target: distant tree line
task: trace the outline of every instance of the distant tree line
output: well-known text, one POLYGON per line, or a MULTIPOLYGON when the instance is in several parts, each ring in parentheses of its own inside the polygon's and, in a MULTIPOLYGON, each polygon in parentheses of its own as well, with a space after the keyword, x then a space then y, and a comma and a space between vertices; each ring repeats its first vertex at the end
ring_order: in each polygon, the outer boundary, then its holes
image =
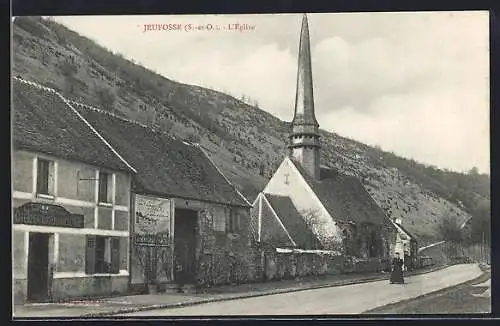
POLYGON ((472 213, 478 204, 478 200, 486 199, 490 200, 490 177, 486 174, 478 174, 477 168, 473 168, 466 174, 440 169, 434 166, 428 166, 416 162, 415 160, 402 158, 392 153, 378 151, 378 155, 382 157, 383 162, 388 166, 397 168, 403 174, 410 178, 414 183, 419 184, 424 188, 433 192, 441 197, 450 201, 460 206, 469 213, 472 213))

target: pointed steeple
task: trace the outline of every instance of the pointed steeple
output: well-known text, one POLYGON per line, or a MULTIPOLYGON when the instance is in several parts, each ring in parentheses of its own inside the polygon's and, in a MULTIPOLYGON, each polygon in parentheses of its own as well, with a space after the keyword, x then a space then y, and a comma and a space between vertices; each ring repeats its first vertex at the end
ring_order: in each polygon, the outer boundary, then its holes
POLYGON ((320 167, 320 158, 319 154, 320 146, 319 135, 318 131, 319 125, 315 117, 312 74, 311 57, 308 22, 306 14, 303 13, 299 47, 296 93, 294 116, 292 122, 292 131, 290 135, 290 154, 293 159, 303 166, 306 171, 315 179, 319 179, 320 167))
POLYGON ((296 88, 295 113, 293 121, 294 124, 309 124, 318 125, 315 115, 314 110, 313 85, 312 76, 311 55, 310 46, 309 31, 307 15, 303 13, 300 37, 298 61, 297 83, 296 88))

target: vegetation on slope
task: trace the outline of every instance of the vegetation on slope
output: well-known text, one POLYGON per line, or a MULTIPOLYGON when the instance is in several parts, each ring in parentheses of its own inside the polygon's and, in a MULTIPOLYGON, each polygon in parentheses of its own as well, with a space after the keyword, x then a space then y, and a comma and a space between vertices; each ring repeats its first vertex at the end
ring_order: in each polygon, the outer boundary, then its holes
MULTIPOLYGON (((167 131, 176 136, 202 144, 231 181, 252 201, 264 186, 286 153, 286 141, 289 128, 287 123, 260 109, 255 102, 251 105, 226 94, 200 87, 175 82, 149 70, 117 53, 111 51, 53 21, 34 17, 17 17, 13 25, 13 74, 58 89, 68 97, 109 110, 115 113, 167 131)), ((439 238, 439 221, 444 216, 452 216, 461 222, 467 220, 477 209, 478 203, 490 200, 490 177, 473 170, 467 174, 443 170, 397 156, 326 131, 321 131, 323 144, 321 160, 324 165, 337 168, 344 173, 358 176, 374 198, 389 216, 402 218, 405 226, 425 243, 439 238)))

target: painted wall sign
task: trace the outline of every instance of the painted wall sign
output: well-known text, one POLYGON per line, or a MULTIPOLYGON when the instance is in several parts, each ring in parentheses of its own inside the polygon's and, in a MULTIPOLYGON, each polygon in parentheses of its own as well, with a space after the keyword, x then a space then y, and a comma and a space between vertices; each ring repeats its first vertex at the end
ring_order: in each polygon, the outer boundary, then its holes
POLYGON ((84 216, 81 214, 73 214, 69 212, 63 207, 51 204, 35 203, 28 203, 14 209, 14 224, 22 224, 35 225, 59 227, 78 228, 84 228, 84 216))
POLYGON ((167 199, 139 195, 135 195, 135 224, 134 233, 135 241, 143 243, 161 242, 167 244, 168 244, 168 239, 171 233, 170 227, 171 219, 171 201, 167 199))

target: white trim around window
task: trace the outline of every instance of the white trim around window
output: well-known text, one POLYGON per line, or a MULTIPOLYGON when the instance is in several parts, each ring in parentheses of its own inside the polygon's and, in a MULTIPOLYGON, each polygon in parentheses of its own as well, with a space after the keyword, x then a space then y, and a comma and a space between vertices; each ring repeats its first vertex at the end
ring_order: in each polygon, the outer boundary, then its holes
POLYGON ((57 197, 58 191, 58 162, 59 161, 55 160, 53 162, 53 193, 52 193, 54 197, 57 197))
POLYGON ((95 199, 94 218, 94 228, 97 229, 98 229, 98 212, 99 192, 99 171, 100 170, 96 169, 95 180, 95 187, 94 191, 95 199))
POLYGON ((37 175, 38 157, 36 154, 33 158, 32 175, 32 197, 34 198, 36 197, 37 189, 37 175))
POLYGON ((72 206, 81 207, 94 207, 95 205, 95 203, 88 201, 86 201, 75 199, 60 197, 56 197, 55 199, 55 203, 72 206))
POLYGON ((115 205, 114 208, 116 211, 121 211, 128 212, 129 210, 129 208, 127 206, 123 205, 115 205))
POLYGON ((50 226, 28 225, 26 224, 13 224, 13 230, 29 232, 50 233, 74 234, 85 235, 98 235, 102 236, 125 237, 129 237, 129 232, 127 231, 103 230, 99 229, 79 228, 52 227, 50 226))
POLYGON ((26 276, 27 274, 28 269, 29 249, 29 233, 30 232, 26 231, 24 233, 24 266, 23 266, 25 273, 26 276))
POLYGON ((59 233, 54 233, 54 246, 53 261, 52 263, 56 265, 56 267, 59 260, 59 233))
POLYGON ((39 193, 40 194, 36 194, 37 199, 38 198, 50 200, 54 200, 55 197, 52 195, 43 194, 39 193))
POLYGON ((116 201, 116 173, 112 173, 111 176, 111 203, 114 205, 116 201))
POLYGON ((100 202, 99 201, 98 206, 109 208, 113 207, 113 204, 111 203, 104 202, 100 202))
POLYGON ((27 199, 32 200, 33 198, 33 194, 31 193, 19 191, 13 191, 13 198, 16 199, 27 199))
MULTIPOLYGON (((72 206, 79 207, 95 207, 96 203, 89 201, 80 200, 76 199, 61 197, 56 197, 48 195, 42 195, 38 194, 35 198, 48 199, 54 199, 54 204, 59 204, 72 206)), ((18 191, 13 191, 13 199, 33 200, 33 194, 28 192, 18 191)), ((129 208, 125 205, 115 205, 113 210, 128 212, 129 208)), ((97 205, 108 207, 113 207, 113 205, 106 203, 100 203, 97 205)))
POLYGON ((120 270, 118 274, 106 273, 87 274, 84 272, 58 272, 54 273, 54 277, 55 279, 68 278, 75 278, 94 277, 103 277, 103 276, 107 277, 111 276, 112 277, 129 276, 129 272, 126 270, 120 270))

